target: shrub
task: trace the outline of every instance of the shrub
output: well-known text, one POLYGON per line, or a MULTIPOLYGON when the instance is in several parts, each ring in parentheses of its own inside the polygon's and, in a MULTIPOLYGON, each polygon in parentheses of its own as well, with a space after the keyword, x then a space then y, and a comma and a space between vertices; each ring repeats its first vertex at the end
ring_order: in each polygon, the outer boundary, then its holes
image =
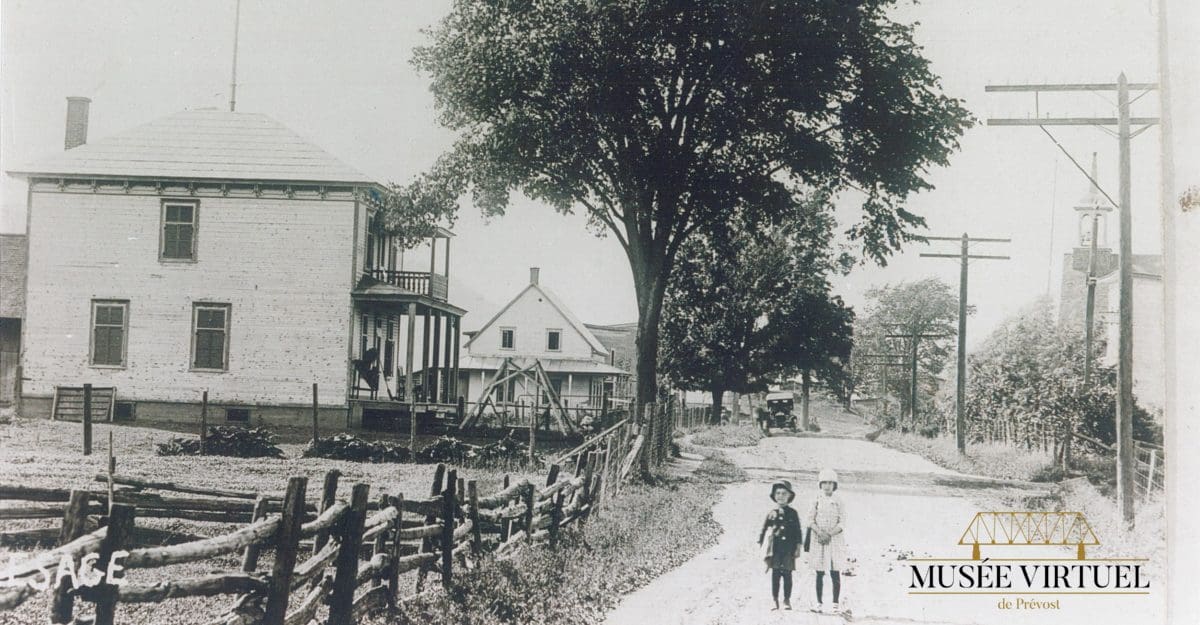
POLYGON ((177 437, 157 445, 156 454, 160 456, 195 455, 210 455, 249 458, 284 458, 284 452, 274 444, 274 436, 265 428, 242 428, 230 426, 212 426, 209 430, 203 444, 198 439, 177 437))
POLYGON ((820 432, 821 430, 819 424, 814 421, 810 421, 807 429, 811 432, 820 432))
POLYGON ((921 426, 918 430, 918 433, 923 437, 932 439, 937 438, 940 434, 940 428, 938 424, 929 424, 921 426))
POLYGON ((314 457, 361 462, 394 462, 398 463, 411 461, 412 453, 408 448, 398 444, 381 441, 369 441, 349 434, 341 433, 334 436, 320 439, 314 444, 311 440, 303 452, 303 457, 314 457))
POLYGON ((1065 477, 1065 473, 1061 466, 1056 464, 1049 464, 1033 471, 1030 477, 1030 481, 1035 482, 1061 482, 1065 477))
POLYGON ((692 435, 691 442, 696 445, 711 447, 731 447, 754 446, 764 437, 763 432, 757 426, 749 424, 725 425, 707 427, 692 435))
MULTIPOLYGON (((510 430, 502 439, 493 443, 476 448, 474 456, 474 464, 488 466, 495 465, 520 464, 528 461, 528 447, 527 443, 514 436, 514 432, 510 430)), ((534 460, 535 464, 539 461, 539 456, 535 453, 534 460)))
MULTIPOLYGON (((620 501, 587 523, 586 538, 578 531, 565 531, 557 550, 527 547, 508 559, 493 561, 478 569, 455 574, 454 585, 448 593, 425 593, 405 601, 399 616, 386 623, 437 625, 468 623, 476 625, 514 625, 555 623, 562 625, 588 625, 603 622, 605 614, 617 606, 622 597, 651 582, 656 577, 687 561, 715 541, 722 531, 710 512, 714 502, 711 485, 697 482, 659 486, 633 485, 622 493, 620 501)), ((382 616, 368 622, 384 624, 382 616)))
POLYGON ((478 448, 447 436, 443 436, 417 452, 414 459, 419 463, 444 463, 463 464, 478 457, 478 448))

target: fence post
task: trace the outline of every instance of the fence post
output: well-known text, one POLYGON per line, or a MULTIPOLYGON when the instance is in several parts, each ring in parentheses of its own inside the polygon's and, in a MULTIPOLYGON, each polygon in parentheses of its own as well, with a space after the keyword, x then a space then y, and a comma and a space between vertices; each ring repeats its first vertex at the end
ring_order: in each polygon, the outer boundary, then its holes
POLYGON ((584 484, 583 488, 584 498, 583 503, 587 506, 587 510, 582 513, 580 519, 580 525, 582 525, 590 514, 591 510, 594 505, 594 498, 592 489, 594 473, 596 465, 596 452, 589 452, 585 473, 584 484))
MULTIPOLYGON (((322 498, 318 510, 318 515, 326 511, 333 505, 336 500, 336 494, 340 473, 337 469, 332 469, 325 474, 323 485, 322 498)), ((316 534, 314 538, 313 551, 314 555, 320 552, 328 542, 329 534, 328 530, 322 530, 316 534)))
POLYGON ((522 495, 526 507, 525 514, 524 523, 527 541, 532 540, 534 517, 535 493, 535 487, 531 484, 527 484, 522 495))
POLYGON ((529 431, 528 454, 528 462, 531 468, 534 462, 536 441, 535 437, 536 427, 536 411, 532 409, 529 412, 529 431))
POLYGON ((304 506, 307 477, 293 477, 289 480, 283 503, 281 523, 275 539, 276 554, 268 584, 267 599, 263 619, 263 625, 284 625, 290 592, 291 581, 296 561, 301 528, 304 516, 304 506))
POLYGON ((318 384, 314 382, 312 386, 312 411, 313 439, 314 446, 319 440, 318 406, 318 384))
POLYGON ((1153 488, 1154 482, 1154 477, 1156 466, 1157 450, 1151 448, 1150 452, 1149 465, 1145 492, 1147 498, 1148 498, 1153 488))
POLYGON ((399 593, 399 560, 401 556, 401 546, 400 533, 403 527, 403 511, 401 503, 404 495, 400 494, 390 499, 392 504, 397 510, 397 517, 394 522, 393 543, 391 553, 392 564, 389 572, 388 587, 388 596, 389 606, 394 609, 397 605, 399 593))
POLYGON ((482 552, 482 540, 481 531, 478 513, 479 508, 478 501, 477 484, 475 480, 471 480, 467 482, 467 494, 469 505, 469 518, 472 524, 472 551, 476 556, 482 552))
POLYGON ((339 549, 335 562, 335 574, 329 602, 328 625, 352 625, 354 593, 356 588, 359 558, 369 493, 369 484, 357 483, 352 488, 350 509, 346 512, 341 524, 339 549))
MULTIPOLYGON (((129 542, 133 534, 135 509, 132 505, 114 504, 110 513, 106 534, 100 545, 98 557, 95 568, 100 571, 107 571, 114 554, 124 548, 129 542)), ((118 595, 118 587, 105 578, 102 583, 95 587, 95 610, 94 625, 113 625, 118 595)))
MULTIPOLYGON (((58 540, 58 546, 64 545, 74 540, 86 532, 88 505, 90 500, 89 493, 84 490, 71 490, 68 504, 63 517, 63 523, 58 540)), ((73 605, 74 597, 69 588, 62 580, 56 578, 51 608, 50 622, 57 624, 70 623, 73 618, 73 605)), ((72 585, 76 585, 77 579, 72 578, 72 585)))
POLYGON ((442 583, 444 588, 449 588, 452 581, 452 568, 454 544, 455 515, 456 499, 453 479, 442 494, 442 529, 440 542, 442 583))
MULTIPOLYGON (((433 482, 431 488, 431 497, 437 497, 442 491, 442 486, 446 471, 446 464, 438 464, 435 470, 433 482)), ((422 565, 418 572, 416 583, 416 590, 419 592, 429 571, 428 565, 422 565)), ((420 553, 430 553, 433 549, 433 544, 431 538, 425 537, 421 541, 420 553)), ((436 516, 427 514, 424 520, 426 526, 430 525, 436 521, 436 516)))
POLYGON ((92 423, 91 408, 92 386, 89 382, 83 385, 83 412, 82 416, 83 422, 83 456, 91 455, 92 451, 92 423))
MULTIPOLYGON (((500 544, 504 544, 508 539, 511 533, 512 520, 501 518, 500 525, 500 544)), ((506 474, 503 479, 502 490, 507 490, 510 486, 510 477, 506 474)))
POLYGON ((201 455, 203 455, 204 451, 207 433, 207 419, 208 397, 208 391, 204 390, 202 394, 202 403, 201 410, 200 431, 199 436, 201 445, 200 450, 201 455))
MULTIPOLYGON (((389 531, 385 530, 377 534, 373 547, 372 556, 379 554, 386 554, 387 539, 389 531)), ((386 510, 390 504, 390 497, 385 493, 381 493, 379 500, 378 507, 379 511, 386 510)), ((371 580, 371 588, 383 585, 383 581, 381 577, 376 577, 371 580)), ((392 565, 394 566, 394 560, 392 565)))
MULTIPOLYGON (((551 523, 548 529, 550 545, 553 549, 557 544, 557 537, 558 509, 561 505, 561 498, 557 494, 553 496, 551 509, 549 514, 551 523)), ((549 469, 546 482, 547 487, 552 486, 557 480, 560 470, 560 466, 556 464, 552 464, 549 469)))
MULTIPOLYGON (((243 554, 242 571, 250 574, 256 570, 260 551, 259 545, 255 544, 250 544, 245 549, 243 554)), ((268 501, 265 496, 259 495, 256 499, 252 514, 251 524, 266 518, 268 501)))

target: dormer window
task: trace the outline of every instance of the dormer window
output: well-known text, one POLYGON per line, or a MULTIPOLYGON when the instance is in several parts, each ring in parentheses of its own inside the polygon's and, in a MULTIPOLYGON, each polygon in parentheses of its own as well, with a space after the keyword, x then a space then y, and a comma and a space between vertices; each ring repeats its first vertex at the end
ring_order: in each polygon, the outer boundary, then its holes
POLYGON ((547 351, 561 351, 561 330, 555 329, 547 330, 547 336, 546 347, 547 351))
POLYGON ((164 201, 162 205, 162 224, 160 242, 160 260, 171 261, 195 261, 195 244, 197 225, 198 202, 164 201))
POLYGON ((515 328, 501 328, 500 333, 500 349, 511 350, 515 349, 515 328))

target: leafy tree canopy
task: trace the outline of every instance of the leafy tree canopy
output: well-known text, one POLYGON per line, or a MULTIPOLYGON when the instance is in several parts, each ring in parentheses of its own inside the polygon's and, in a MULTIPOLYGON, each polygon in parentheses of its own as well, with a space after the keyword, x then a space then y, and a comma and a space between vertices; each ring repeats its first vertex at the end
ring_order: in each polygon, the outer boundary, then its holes
POLYGON ((971 118, 959 100, 945 96, 913 38, 913 26, 895 23, 887 13, 896 0, 822 1, 780 0, 456 0, 449 15, 430 33, 431 43, 415 52, 415 66, 429 74, 441 123, 460 134, 455 146, 393 202, 395 209, 431 218, 452 216, 459 197, 470 191, 475 204, 487 213, 501 214, 516 191, 561 211, 585 210, 595 231, 614 235, 629 257, 639 308, 639 402, 653 398, 662 297, 677 254, 691 232, 721 224, 775 222, 808 195, 861 191, 863 218, 847 230, 869 257, 882 262, 923 220, 902 207, 910 193, 930 188, 927 171, 946 162, 971 118))
MULTIPOLYGON (((866 355, 897 354, 896 362, 910 363, 911 341, 903 338, 888 338, 888 335, 913 334, 945 335, 941 338, 921 339, 918 343, 918 402, 931 402, 939 387, 938 378, 944 371, 956 343, 958 311, 958 293, 947 283, 937 278, 926 279, 879 287, 867 291, 868 305, 855 330, 856 339, 853 358, 854 384, 859 387, 880 383, 879 357, 866 355)), ((911 414, 911 369, 894 366, 888 373, 888 391, 900 399, 902 411, 911 414)), ((974 311, 968 306, 968 315, 974 311)))
POLYGON ((749 392, 766 390, 769 383, 791 377, 805 370, 834 378, 850 357, 853 311, 830 292, 829 274, 846 267, 847 261, 831 253, 829 230, 834 225, 822 202, 810 202, 778 228, 763 236, 730 229, 690 239, 671 280, 665 304, 660 366, 676 385, 690 390, 711 391, 718 406, 724 391, 749 392))
MULTIPOLYGON (((982 440, 989 425, 997 421, 1013 422, 1018 438, 1032 433, 1032 424, 1046 425, 1059 432, 1070 427, 1110 445, 1115 442, 1116 375, 1114 367, 1094 366, 1090 385, 1084 383, 1085 336, 1081 330, 1060 327, 1055 321, 1053 308, 1049 300, 1042 300, 1005 322, 990 335, 980 350, 969 357, 967 408, 969 435, 976 441, 982 440)), ((1133 423, 1134 439, 1161 444, 1162 433, 1142 407, 1134 405, 1133 423)), ((1098 340, 1093 346, 1097 364, 1104 347, 1098 340)))

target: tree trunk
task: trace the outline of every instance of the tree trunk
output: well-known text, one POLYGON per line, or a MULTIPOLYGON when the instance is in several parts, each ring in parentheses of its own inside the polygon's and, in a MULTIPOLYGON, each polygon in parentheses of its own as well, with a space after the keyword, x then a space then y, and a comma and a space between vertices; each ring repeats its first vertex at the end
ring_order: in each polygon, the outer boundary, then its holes
POLYGON ((710 416, 710 423, 713 425, 720 425, 723 406, 724 389, 716 386, 711 388, 712 398, 712 412, 710 416))
POLYGON ((806 432, 810 429, 810 397, 811 375, 810 370, 803 370, 802 375, 801 421, 801 429, 806 432))

